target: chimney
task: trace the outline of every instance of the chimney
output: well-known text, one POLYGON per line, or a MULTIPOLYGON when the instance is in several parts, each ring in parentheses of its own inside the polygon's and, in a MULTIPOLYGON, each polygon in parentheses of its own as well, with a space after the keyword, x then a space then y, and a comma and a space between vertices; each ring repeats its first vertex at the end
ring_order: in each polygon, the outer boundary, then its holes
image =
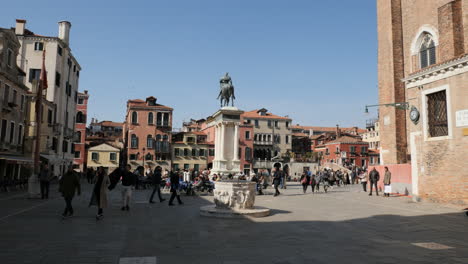
POLYGON ((353 131, 355 135, 358 135, 358 127, 353 127, 353 131))
POLYGON ((16 35, 24 35, 26 20, 18 19, 16 19, 16 23, 15 32, 16 35))
POLYGON ((336 136, 337 138, 341 137, 341 131, 338 124, 336 126, 336 136))
POLYGON ((62 41, 68 45, 69 45, 69 36, 71 25, 71 23, 67 21, 61 21, 57 24, 59 24, 59 31, 58 38, 62 40, 62 41))

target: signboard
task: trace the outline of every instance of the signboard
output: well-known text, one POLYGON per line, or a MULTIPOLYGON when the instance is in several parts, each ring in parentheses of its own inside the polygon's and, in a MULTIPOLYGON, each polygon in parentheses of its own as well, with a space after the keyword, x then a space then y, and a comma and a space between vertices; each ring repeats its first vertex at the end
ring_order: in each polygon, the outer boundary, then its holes
POLYGON ((464 110, 456 111, 456 127, 459 127, 468 126, 468 109, 466 110, 464 110))

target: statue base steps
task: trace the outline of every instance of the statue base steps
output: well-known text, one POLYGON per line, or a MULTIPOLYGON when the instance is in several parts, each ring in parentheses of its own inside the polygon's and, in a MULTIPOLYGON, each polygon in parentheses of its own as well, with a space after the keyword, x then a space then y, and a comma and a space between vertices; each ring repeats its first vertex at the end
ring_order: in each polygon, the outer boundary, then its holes
POLYGON ((203 216, 221 218, 247 218, 251 217, 256 218, 265 217, 270 215, 270 209, 266 208, 258 207, 247 209, 231 209, 217 208, 216 205, 208 205, 200 208, 200 215, 203 216))

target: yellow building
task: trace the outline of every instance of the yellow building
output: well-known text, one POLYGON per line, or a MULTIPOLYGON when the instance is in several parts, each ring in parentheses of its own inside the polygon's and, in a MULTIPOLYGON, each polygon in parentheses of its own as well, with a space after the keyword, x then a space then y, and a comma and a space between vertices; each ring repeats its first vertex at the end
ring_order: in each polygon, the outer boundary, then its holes
POLYGON ((202 132, 195 131, 193 132, 181 132, 173 135, 172 153, 173 157, 173 170, 181 169, 188 170, 201 171, 208 167, 209 145, 210 145, 207 141, 207 135, 202 132))
POLYGON ((120 149, 117 148, 105 143, 92 147, 88 149, 87 162, 87 167, 96 169, 101 166, 102 166, 110 172, 119 167, 120 149))

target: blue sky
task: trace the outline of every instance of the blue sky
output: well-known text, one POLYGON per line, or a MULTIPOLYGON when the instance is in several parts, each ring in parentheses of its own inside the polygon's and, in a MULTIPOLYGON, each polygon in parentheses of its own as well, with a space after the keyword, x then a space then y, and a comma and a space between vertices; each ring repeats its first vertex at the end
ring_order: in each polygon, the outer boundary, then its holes
POLYGON ((38 34, 56 36, 58 31, 57 21, 67 20, 72 23, 70 38, 72 51, 83 69, 80 75, 80 91, 87 90, 91 94, 87 116, 103 120, 124 121, 127 99, 143 98, 152 95, 158 98, 158 102, 174 108, 174 127, 180 127, 182 121, 192 118, 203 118, 215 112, 220 106, 216 99, 219 88, 219 79, 225 72, 229 72, 236 88, 237 106, 245 111, 264 107, 275 114, 291 116, 294 124, 321 126, 365 126, 365 120, 375 116, 375 112, 369 116, 364 114, 364 105, 377 103, 377 42, 375 0, 348 1, 342 0, 315 1, 309 0, 264 0, 209 0, 133 1, 87 0, 67 2, 59 1, 8 1, 2 4, 0 27, 13 27, 17 18, 27 19, 27 28, 38 34))

